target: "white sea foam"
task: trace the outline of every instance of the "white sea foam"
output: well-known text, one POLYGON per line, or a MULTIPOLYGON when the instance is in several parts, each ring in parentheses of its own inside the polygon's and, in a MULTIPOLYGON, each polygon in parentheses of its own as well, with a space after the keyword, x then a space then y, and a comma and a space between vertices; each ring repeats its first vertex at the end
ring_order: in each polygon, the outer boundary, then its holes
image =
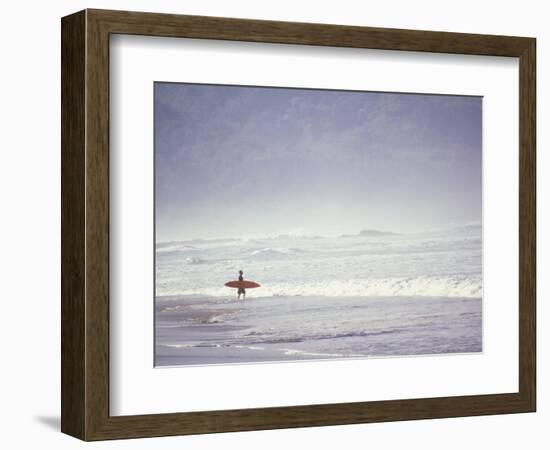
POLYGON ((281 237, 274 239, 193 241, 157 245, 156 296, 181 295, 232 296, 235 292, 224 286, 225 282, 236 278, 238 270, 244 270, 245 278, 259 282, 263 287, 248 291, 247 295, 258 297, 285 296, 333 296, 338 297, 369 296, 420 296, 476 298, 482 296, 481 243, 481 230, 477 225, 463 228, 414 235, 354 236, 343 238, 320 238, 281 237))
POLYGON ((346 357, 350 358, 357 357, 364 357, 369 355, 361 354, 357 354, 349 353, 351 354, 335 353, 330 353, 310 352, 301 350, 291 349, 281 349, 285 355, 292 356, 296 355, 297 356, 308 356, 324 358, 339 357, 346 357))
MULTIPOLYGON (((423 296, 446 297, 479 298, 482 294, 482 287, 481 276, 473 276, 465 277, 457 276, 429 277, 421 276, 419 277, 367 279, 331 280, 320 282, 307 282, 299 284, 291 283, 280 283, 263 285, 252 294, 257 297, 274 296, 323 296, 346 297, 383 296, 403 296, 416 297, 423 296)), ((182 289, 171 291, 168 295, 202 295, 219 297, 232 294, 232 290, 223 286, 219 287, 188 289, 182 289)))
POLYGON ((292 255, 298 253, 304 252, 305 250, 297 248, 289 247, 285 247, 273 248, 267 247, 269 248, 263 248, 254 250, 250 252, 250 256, 259 257, 268 257, 279 256, 292 255))
POLYGON ((163 245, 157 246, 156 250, 157 254, 160 253, 160 254, 165 253, 177 252, 196 249, 196 247, 191 246, 187 245, 169 244, 165 244, 163 245))
POLYGON ((186 263, 189 264, 206 264, 208 261, 205 260, 197 257, 190 257, 186 258, 186 263))

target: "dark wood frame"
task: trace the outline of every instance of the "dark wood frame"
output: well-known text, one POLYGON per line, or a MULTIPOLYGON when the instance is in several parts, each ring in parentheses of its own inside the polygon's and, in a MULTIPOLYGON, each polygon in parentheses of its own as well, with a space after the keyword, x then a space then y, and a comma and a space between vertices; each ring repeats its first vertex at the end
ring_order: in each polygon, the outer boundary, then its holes
POLYGON ((536 40, 532 38, 344 26, 99 10, 86 10, 62 18, 62 372, 62 431, 84 440, 96 440, 345 424, 525 412, 535 411, 536 405, 536 249, 535 73, 536 40), (127 416, 109 416, 109 55, 109 35, 113 33, 325 46, 518 57, 520 86, 519 117, 519 151, 520 169, 519 204, 519 392, 499 394, 297 406, 234 410, 127 416))

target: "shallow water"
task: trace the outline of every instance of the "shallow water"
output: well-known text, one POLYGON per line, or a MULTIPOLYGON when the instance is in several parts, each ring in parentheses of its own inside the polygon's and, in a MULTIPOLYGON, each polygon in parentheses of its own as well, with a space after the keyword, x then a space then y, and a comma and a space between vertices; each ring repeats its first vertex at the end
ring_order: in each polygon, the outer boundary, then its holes
POLYGON ((472 298, 412 297, 275 297, 253 298, 245 301, 223 298, 169 298, 157 299, 156 365, 180 365, 218 362, 224 360, 224 348, 234 362, 249 362, 284 359, 288 360, 435 354, 480 352, 482 348, 481 321, 481 300, 472 298))

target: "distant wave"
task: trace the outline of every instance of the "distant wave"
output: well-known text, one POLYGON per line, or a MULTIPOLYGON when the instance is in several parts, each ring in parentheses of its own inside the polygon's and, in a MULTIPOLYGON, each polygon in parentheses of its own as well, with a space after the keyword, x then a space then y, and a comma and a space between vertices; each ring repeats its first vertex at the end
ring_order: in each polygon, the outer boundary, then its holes
POLYGON ((183 251, 194 250, 196 249, 196 247, 188 245, 180 245, 175 244, 171 245, 167 245, 157 246, 156 251, 156 253, 160 254, 165 253, 170 253, 183 251))
MULTIPOLYGON (((372 296, 381 297, 385 296, 392 297, 400 296, 407 297, 427 296, 434 297, 449 297, 480 298, 482 294, 482 279, 480 275, 454 275, 452 276, 427 276, 338 280, 332 280, 303 283, 262 283, 262 288, 254 290, 254 296, 258 297, 275 296, 323 296, 346 297, 367 297, 372 296)), ((226 296, 232 292, 228 289, 222 286, 213 288, 189 289, 176 292, 167 288, 158 290, 157 295, 193 295, 226 296)))
POLYGON ((186 263, 194 265, 195 264, 206 264, 208 261, 205 260, 197 257, 189 257, 187 258, 186 259, 186 263))
POLYGON ((209 238, 205 239, 200 238, 183 240, 169 241, 157 241, 156 246, 156 250, 160 252, 170 249, 174 249, 197 248, 203 246, 211 246, 215 244, 263 243, 278 241, 304 241, 331 239, 346 237, 409 237, 413 238, 418 236, 427 235, 434 235, 465 234, 463 233, 480 235, 482 231, 482 224, 479 222, 469 222, 467 223, 454 223, 439 227, 428 229, 399 233, 386 230, 368 229, 364 229, 354 232, 343 234, 326 235, 310 234, 283 234, 246 237, 209 238))
POLYGON ((344 234, 339 237, 345 238, 354 237, 387 237, 402 236, 401 234, 387 231, 376 230, 372 229, 365 229, 367 230, 362 230, 357 234, 344 234))
POLYGON ((301 249, 295 248, 263 248, 261 249, 257 249, 250 252, 250 256, 262 257, 265 256, 269 257, 271 256, 290 255, 306 251, 301 249))

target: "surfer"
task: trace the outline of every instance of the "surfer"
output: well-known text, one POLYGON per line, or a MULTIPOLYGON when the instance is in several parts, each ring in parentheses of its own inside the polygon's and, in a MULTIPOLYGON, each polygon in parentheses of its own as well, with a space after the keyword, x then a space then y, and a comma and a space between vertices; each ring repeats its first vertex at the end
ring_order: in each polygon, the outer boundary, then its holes
MULTIPOLYGON (((240 300, 241 293, 243 296, 243 300, 244 300, 246 296, 246 292, 244 287, 239 287, 238 290, 238 300, 240 300)), ((239 270, 239 275, 238 280, 242 282, 244 280, 243 275, 243 271, 241 270, 239 270)))

